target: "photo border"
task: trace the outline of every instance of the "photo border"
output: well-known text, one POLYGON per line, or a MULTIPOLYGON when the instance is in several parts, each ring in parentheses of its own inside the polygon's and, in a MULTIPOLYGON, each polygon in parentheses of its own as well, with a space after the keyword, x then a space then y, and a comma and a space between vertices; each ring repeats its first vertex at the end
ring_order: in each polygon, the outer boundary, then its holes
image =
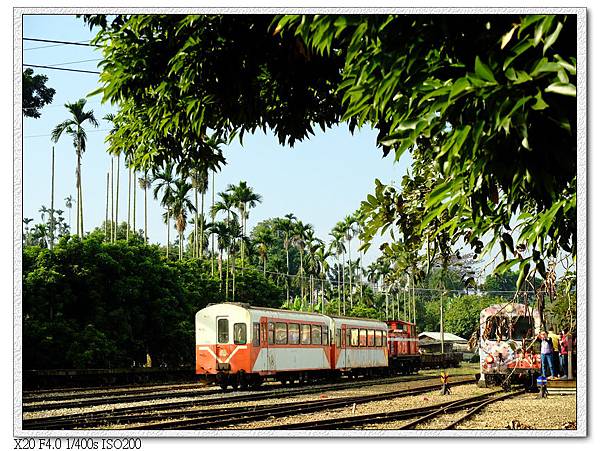
POLYGON ((53 7, 14 7, 13 11, 14 63, 13 148, 14 168, 13 189, 14 273, 13 284, 14 302, 13 333, 13 434, 19 437, 187 437, 355 437, 587 437, 588 420, 587 415, 587 342, 589 338, 587 331, 587 121, 587 7, 500 7, 496 8, 478 7, 463 7, 453 8, 437 7, 399 8, 379 7, 366 8, 360 7, 297 8, 293 7, 270 8, 256 7, 198 7, 169 8, 163 7, 124 7, 120 8, 98 7, 65 8, 53 7), (345 12, 356 14, 385 14, 389 13, 412 14, 448 14, 452 15, 469 14, 572 14, 577 16, 577 222, 577 336, 581 338, 578 342, 577 365, 577 430, 501 430, 495 429, 473 430, 410 430, 406 431, 382 430, 282 431, 256 430, 143 431, 121 430, 22 430, 22 240, 23 120, 21 108, 22 102, 22 16, 28 14, 46 14, 67 15, 96 13, 101 14, 152 13, 171 14, 191 13, 202 14, 263 14, 286 13, 310 14, 319 13, 335 14, 345 12))

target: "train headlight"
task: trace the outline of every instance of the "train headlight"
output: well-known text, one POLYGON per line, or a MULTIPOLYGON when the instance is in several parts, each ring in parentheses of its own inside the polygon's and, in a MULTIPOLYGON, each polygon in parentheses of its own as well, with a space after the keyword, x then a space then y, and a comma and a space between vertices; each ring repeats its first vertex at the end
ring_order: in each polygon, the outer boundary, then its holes
POLYGON ((485 360, 487 362, 485 363, 492 364, 494 361, 494 357, 493 359, 492 355, 488 355, 485 360))

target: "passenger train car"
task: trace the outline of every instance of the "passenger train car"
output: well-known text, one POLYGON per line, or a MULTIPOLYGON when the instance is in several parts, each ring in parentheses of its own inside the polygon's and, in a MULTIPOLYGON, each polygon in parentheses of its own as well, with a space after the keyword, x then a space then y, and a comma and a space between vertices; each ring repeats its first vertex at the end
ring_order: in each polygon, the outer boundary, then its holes
POLYGON ((479 344, 480 364, 480 373, 479 386, 485 386, 506 384, 514 380, 520 380, 525 383, 533 381, 534 376, 540 373, 541 364, 539 344, 537 337, 540 331, 541 319, 538 311, 523 304, 509 303, 492 305, 481 311, 480 318, 479 344))
POLYGON ((196 327, 196 373, 218 384, 224 389, 229 386, 242 387, 259 385, 267 377, 275 378, 283 383, 303 382, 317 379, 338 377, 343 374, 354 375, 388 371, 388 344, 387 335, 388 327, 385 322, 375 320, 328 316, 322 314, 281 310, 251 306, 247 304, 226 303, 211 305, 197 312, 195 319, 196 327))

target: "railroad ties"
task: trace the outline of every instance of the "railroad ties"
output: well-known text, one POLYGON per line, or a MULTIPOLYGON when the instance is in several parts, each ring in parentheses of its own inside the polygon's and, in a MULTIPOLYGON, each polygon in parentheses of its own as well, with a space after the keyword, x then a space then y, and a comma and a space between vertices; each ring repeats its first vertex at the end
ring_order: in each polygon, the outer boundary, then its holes
MULTIPOLYGON (((356 381, 334 384, 281 389, 268 388, 243 394, 223 393, 219 390, 205 388, 204 391, 196 391, 195 399, 165 402, 125 407, 113 406, 109 403, 105 409, 73 414, 58 414, 41 418, 32 418, 23 420, 23 429, 38 430, 108 427, 114 425, 120 428, 153 429, 205 429, 252 421, 260 416, 267 418, 274 416, 284 417, 296 412, 310 412, 342 406, 398 397, 424 392, 439 390, 439 385, 434 377, 417 376, 411 377, 356 381), (421 382, 431 382, 422 387, 408 389, 368 396, 348 397, 271 405, 225 408, 208 410, 204 407, 294 396, 320 393, 324 391, 344 390, 396 382, 421 382)), ((45 410, 58 409, 76 402, 91 401, 84 399, 72 401, 45 404, 45 410)), ((473 376, 457 377, 454 381, 455 385, 473 383, 473 376)), ((147 393, 129 395, 127 402, 147 399, 147 393)), ((103 406, 103 397, 96 397, 97 406, 103 406)), ((176 396, 171 392, 171 397, 178 396, 186 391, 180 390, 176 396)), ((37 404, 36 409, 41 409, 41 405, 37 404)), ((126 398, 121 395, 120 399, 126 398)))

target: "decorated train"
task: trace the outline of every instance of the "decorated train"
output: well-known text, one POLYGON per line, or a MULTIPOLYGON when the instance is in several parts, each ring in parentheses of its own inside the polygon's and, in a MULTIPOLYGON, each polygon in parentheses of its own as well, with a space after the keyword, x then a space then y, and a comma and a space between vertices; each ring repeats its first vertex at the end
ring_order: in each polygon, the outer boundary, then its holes
POLYGON ((541 371, 540 345, 537 339, 541 325, 541 320, 539 311, 523 304, 507 302, 508 303, 492 305, 482 310, 480 316, 479 344, 480 366, 479 386, 505 385, 515 381, 531 384, 533 380, 541 371))
POLYGON ((389 373, 409 373, 419 371, 420 361, 415 325, 404 321, 381 321, 266 308, 237 303, 212 304, 196 313, 195 319, 196 349, 196 373, 209 382, 215 382, 224 389, 230 386, 243 388, 260 385, 266 378, 276 379, 285 384, 299 383, 323 379, 334 379, 343 375, 351 377, 389 373))

